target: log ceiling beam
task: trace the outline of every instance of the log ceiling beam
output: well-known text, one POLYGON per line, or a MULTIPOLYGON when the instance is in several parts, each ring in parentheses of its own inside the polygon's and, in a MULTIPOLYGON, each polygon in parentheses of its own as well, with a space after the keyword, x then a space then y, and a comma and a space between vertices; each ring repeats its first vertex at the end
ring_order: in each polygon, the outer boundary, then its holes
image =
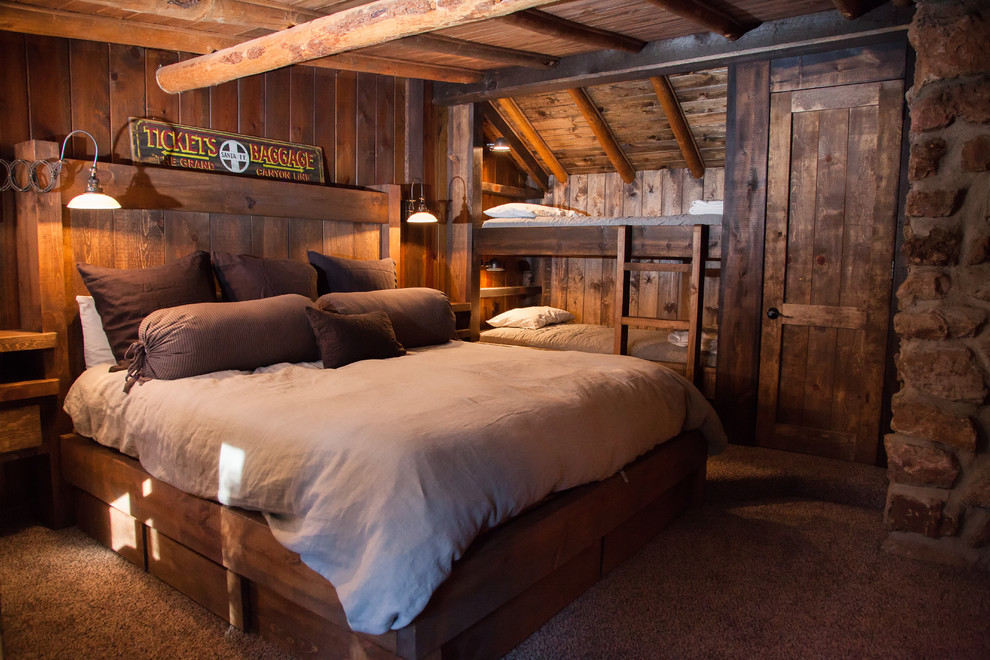
POLYGON ((625 183, 632 183, 636 177, 636 172, 624 151, 616 139, 611 129, 584 88, 575 88, 567 91, 590 126, 599 143, 606 153, 610 161, 625 183))
MULTIPOLYGON (((244 39, 203 31, 132 22, 123 30, 118 19, 36 7, 0 1, 3 14, 0 18, 0 29, 29 34, 106 42, 165 50, 195 53, 208 53, 241 43, 244 39)), ((417 63, 350 52, 309 61, 306 65, 339 70, 350 70, 458 84, 476 83, 484 78, 481 72, 463 68, 417 63)))
POLYGON ((488 182, 482 182, 482 192, 494 195, 516 199, 536 199, 542 197, 543 191, 536 188, 511 186, 488 182))
POLYGON ((658 6, 669 12, 692 22, 710 31, 721 35, 730 41, 737 39, 750 30, 757 27, 759 23, 745 26, 732 17, 722 13, 699 0, 649 0, 647 1, 658 6))
POLYGON ((547 172, 540 164, 529 148, 516 133, 514 129, 510 126, 491 103, 482 103, 477 106, 481 111, 482 117, 486 125, 490 125, 493 131, 508 141, 511 147, 510 155, 519 167, 531 177, 539 188, 546 193, 549 189, 549 177, 547 172))
POLYGON ((543 35, 581 43, 605 49, 637 53, 645 47, 647 42, 618 33, 592 27, 545 12, 531 9, 513 13, 498 19, 500 22, 543 35))
POLYGON ((657 95, 678 145, 692 175, 696 179, 703 178, 705 171, 705 164, 693 134, 674 91, 667 76, 650 77, 651 83, 657 95))
POLYGON ((212 53, 160 68, 157 73, 158 84, 164 91, 174 93, 209 86, 326 56, 374 45, 413 35, 499 17, 513 12, 549 4, 555 0, 505 0, 495 3, 490 0, 448 0, 442 4, 420 0, 377 0, 369 4, 344 10, 279 32, 264 36, 212 53))
POLYGON ((498 71, 498 75, 487 75, 482 83, 456 86, 443 84, 435 86, 434 102, 444 105, 480 102, 508 96, 516 97, 633 80, 643 80, 653 76, 686 73, 743 62, 769 59, 903 40, 913 17, 913 8, 900 8, 887 4, 853 21, 846 20, 834 10, 764 23, 735 42, 729 42, 717 35, 708 33, 651 42, 638 54, 613 51, 599 51, 561 58, 560 64, 552 70, 540 71, 516 67, 498 71))
POLYGON ((887 0, 832 0, 833 4, 840 13, 848 20, 853 20, 878 7, 887 0))
POLYGON ((528 145, 543 161, 560 183, 566 183, 568 174, 560 162, 515 101, 510 98, 501 98, 496 100, 496 106, 500 114, 517 128, 521 137, 528 145))
POLYGON ((491 61, 509 65, 533 68, 551 68, 559 64, 559 58, 538 53, 496 46, 433 34, 421 34, 403 38, 393 43, 423 50, 474 59, 491 61))

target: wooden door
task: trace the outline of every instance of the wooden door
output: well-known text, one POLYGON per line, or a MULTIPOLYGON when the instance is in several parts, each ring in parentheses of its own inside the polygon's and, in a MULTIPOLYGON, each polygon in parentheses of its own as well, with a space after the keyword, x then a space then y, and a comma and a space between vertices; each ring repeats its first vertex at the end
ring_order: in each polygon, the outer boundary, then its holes
POLYGON ((879 440, 895 234, 903 91, 902 80, 776 93, 772 95, 767 198, 767 217, 757 434, 760 445, 874 464, 879 440))

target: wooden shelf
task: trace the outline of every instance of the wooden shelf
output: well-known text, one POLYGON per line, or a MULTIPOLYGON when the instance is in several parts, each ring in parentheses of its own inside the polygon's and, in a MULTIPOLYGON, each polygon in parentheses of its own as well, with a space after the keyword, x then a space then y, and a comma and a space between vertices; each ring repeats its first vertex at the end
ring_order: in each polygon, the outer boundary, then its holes
POLYGON ((0 330, 0 352, 9 352, 55 348, 57 341, 57 334, 54 332, 34 332, 18 330, 0 330))
POLYGON ((452 309, 455 313, 466 312, 471 312, 471 302, 451 302, 450 304, 452 309))
POLYGON ((29 380, 6 383, 0 383, 0 403, 57 395, 59 390, 59 379, 50 378, 50 379, 29 380))
POLYGON ((530 286, 515 286, 493 287, 482 287, 480 290, 480 298, 492 298, 519 295, 536 295, 542 293, 542 287, 538 285, 532 285, 530 286))

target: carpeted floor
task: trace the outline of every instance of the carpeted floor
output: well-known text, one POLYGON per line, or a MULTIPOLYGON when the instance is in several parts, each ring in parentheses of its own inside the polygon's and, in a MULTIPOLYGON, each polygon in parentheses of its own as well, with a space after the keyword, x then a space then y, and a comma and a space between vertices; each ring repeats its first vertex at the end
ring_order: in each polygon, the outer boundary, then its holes
MULTIPOLYGON (((983 658, 990 655, 990 574, 929 564, 888 555, 879 548, 884 538, 881 513, 886 487, 884 470, 784 452, 733 446, 710 463, 706 505, 683 516, 642 551, 578 599, 510 654, 511 660, 570 658, 983 658)), ((288 656, 254 636, 241 633, 73 529, 54 531, 31 525, 0 536, 0 591, 5 658, 279 658, 288 656)))

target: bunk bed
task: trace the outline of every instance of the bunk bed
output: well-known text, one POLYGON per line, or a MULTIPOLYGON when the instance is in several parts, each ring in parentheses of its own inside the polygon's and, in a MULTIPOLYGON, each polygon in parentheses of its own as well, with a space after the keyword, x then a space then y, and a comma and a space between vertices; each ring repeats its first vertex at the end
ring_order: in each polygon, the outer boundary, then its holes
MULTIPOLYGON (((65 479, 60 496, 72 507, 79 528, 239 628, 258 633, 302 655, 390 658, 497 657, 507 652, 701 497, 708 452, 718 450, 725 441, 716 417, 705 416, 704 430, 683 430, 641 454, 612 476, 557 492, 476 537, 462 553, 421 612, 406 625, 379 633, 353 631, 341 602, 343 594, 278 541, 263 514, 194 495, 152 475, 139 460, 71 430, 70 420, 62 414, 51 426, 49 441, 53 471, 65 479)), ((22 321, 26 330, 56 335, 55 345, 46 356, 46 377, 59 383, 59 404, 82 371, 83 350, 75 295, 85 293, 74 266, 75 261, 146 267, 175 260, 190 249, 228 250, 233 236, 266 241, 288 229, 291 256, 332 243, 340 253, 367 260, 396 255, 401 199, 397 186, 385 186, 380 192, 223 177, 174 170, 102 164, 102 186, 126 207, 119 211, 69 211, 65 203, 83 189, 88 163, 67 160, 59 186, 47 193, 24 193, 17 206, 22 321)), ((33 161, 57 157, 56 145, 40 142, 18 144, 17 157, 33 161)), ((471 347, 497 353, 516 350, 453 343, 419 355, 450 355, 471 347)), ((640 430, 643 439, 661 441, 661 429, 640 430)), ((516 387, 508 382, 494 386, 497 391, 516 387)), ((518 369, 502 369, 514 379, 518 369)), ((537 444, 516 435, 523 445, 537 444)), ((599 366, 589 362, 589 374, 599 366)))
MULTIPOLYGON (((480 341, 563 350, 574 350, 628 354, 660 362, 684 374, 710 397, 714 392, 715 329, 702 327, 705 273, 711 273, 721 259, 721 215, 713 214, 618 218, 563 214, 515 218, 490 218, 474 233, 474 247, 478 262, 483 262, 495 257, 589 257, 615 260, 615 285, 611 326, 585 324, 548 326, 529 332, 503 328, 488 329, 481 332, 480 341), (687 298, 683 305, 687 318, 663 319, 630 314, 631 275, 645 272, 683 273, 688 279, 687 298), (682 347, 673 346, 674 334, 687 340, 682 347)), ((539 286, 479 288, 478 299, 541 293, 539 286)))

